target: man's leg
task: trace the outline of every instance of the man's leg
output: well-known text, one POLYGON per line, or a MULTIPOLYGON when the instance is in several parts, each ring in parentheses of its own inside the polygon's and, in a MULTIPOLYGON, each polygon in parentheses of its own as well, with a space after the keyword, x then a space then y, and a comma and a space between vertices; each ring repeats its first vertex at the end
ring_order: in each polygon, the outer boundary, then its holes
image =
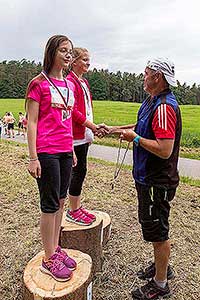
POLYGON ((170 241, 168 240, 161 242, 153 242, 154 252, 154 258, 156 271, 155 278, 156 281, 163 281, 167 279, 167 270, 169 261, 170 251, 170 241))

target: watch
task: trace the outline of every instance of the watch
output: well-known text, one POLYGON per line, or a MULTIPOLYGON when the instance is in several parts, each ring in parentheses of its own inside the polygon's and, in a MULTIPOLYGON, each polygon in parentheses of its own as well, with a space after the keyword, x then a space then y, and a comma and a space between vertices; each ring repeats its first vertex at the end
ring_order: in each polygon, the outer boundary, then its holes
POLYGON ((137 146, 139 146, 139 141, 141 137, 142 136, 137 135, 133 140, 134 144, 137 146))

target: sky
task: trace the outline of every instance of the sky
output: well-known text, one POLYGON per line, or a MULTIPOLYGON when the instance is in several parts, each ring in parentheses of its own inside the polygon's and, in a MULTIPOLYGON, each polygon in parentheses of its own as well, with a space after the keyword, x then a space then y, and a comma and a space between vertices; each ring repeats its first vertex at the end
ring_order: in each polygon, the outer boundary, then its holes
POLYGON ((0 61, 7 60, 20 60, 24 58, 38 62, 43 60, 44 47, 49 37, 55 34, 65 34, 73 41, 74 46, 87 48, 91 55, 91 67, 107 69, 112 72, 120 71, 139 74, 143 71, 148 60, 155 57, 167 57, 175 63, 176 78, 182 83, 186 82, 189 86, 195 83, 200 84, 200 22, 199 18, 200 0, 83 0, 11 0, 0 0, 0 61))

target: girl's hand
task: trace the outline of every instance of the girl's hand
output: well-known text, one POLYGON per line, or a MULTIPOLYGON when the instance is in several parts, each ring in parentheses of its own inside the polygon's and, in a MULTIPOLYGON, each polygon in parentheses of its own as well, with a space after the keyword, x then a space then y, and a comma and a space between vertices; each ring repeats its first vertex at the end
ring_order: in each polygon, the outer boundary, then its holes
POLYGON ((77 164, 77 158, 75 152, 73 150, 73 158, 72 167, 75 167, 77 164))
POLYGON ((32 177, 36 178, 40 178, 41 176, 41 166, 39 160, 34 160, 36 161, 29 161, 28 167, 28 171, 32 177))

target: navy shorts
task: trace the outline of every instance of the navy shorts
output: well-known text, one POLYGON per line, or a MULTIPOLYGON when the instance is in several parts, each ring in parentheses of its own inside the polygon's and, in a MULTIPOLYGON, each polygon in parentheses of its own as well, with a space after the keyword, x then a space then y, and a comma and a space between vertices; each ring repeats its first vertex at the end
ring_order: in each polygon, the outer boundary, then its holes
POLYGON ((136 183, 136 187, 138 196, 138 213, 139 221, 141 225, 142 229, 143 237, 145 241, 154 242, 161 242, 169 239, 169 221, 168 221, 170 210, 170 202, 174 197, 177 189, 167 189, 163 187, 151 187, 143 185, 136 183))
POLYGON ((72 165, 73 156, 72 152, 68 153, 61 153, 55 154, 39 153, 38 156, 41 166, 41 178, 38 178, 37 181, 39 189, 40 197, 40 201, 41 211, 45 213, 54 213, 59 210, 60 204, 60 199, 66 198, 68 188, 72 165))

